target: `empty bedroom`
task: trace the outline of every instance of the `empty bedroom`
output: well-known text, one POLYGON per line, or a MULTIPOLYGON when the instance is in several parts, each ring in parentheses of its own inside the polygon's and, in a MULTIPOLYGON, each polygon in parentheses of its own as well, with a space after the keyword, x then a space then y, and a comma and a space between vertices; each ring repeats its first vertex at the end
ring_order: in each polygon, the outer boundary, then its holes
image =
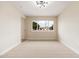
POLYGON ((78 58, 79 56, 79 1, 47 1, 43 0, 39 1, 37 0, 35 1, 0 1, 0 58, 78 58))

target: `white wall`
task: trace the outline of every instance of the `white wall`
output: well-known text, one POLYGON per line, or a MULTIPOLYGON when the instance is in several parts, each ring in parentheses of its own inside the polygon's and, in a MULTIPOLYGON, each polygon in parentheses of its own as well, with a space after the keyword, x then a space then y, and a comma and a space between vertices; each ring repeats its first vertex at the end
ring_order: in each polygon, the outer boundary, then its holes
POLYGON ((51 15, 51 17, 47 16, 41 16, 35 17, 33 16, 29 17, 30 16, 26 17, 25 24, 26 27, 25 28, 26 32, 25 30, 25 39, 32 40, 57 40, 57 26, 56 28, 57 24, 56 21, 57 23, 57 18, 56 17, 52 17, 51 15), (39 31, 41 32, 35 31, 33 31, 32 28, 32 24, 33 20, 53 20, 54 22, 54 31, 50 32, 43 32, 39 31))
POLYGON ((12 48, 13 47, 17 45, 21 42, 21 15, 17 9, 17 7, 16 9, 14 5, 13 7, 13 5, 6 2, 3 3, 2 1, 0 4, 0 54, 2 54, 6 52, 12 48))
POLYGON ((75 51, 75 52, 79 54, 79 2, 74 2, 68 7, 59 15, 58 20, 59 24, 58 22, 58 31, 59 33, 58 32, 59 38, 59 40, 65 44, 70 48, 75 51))

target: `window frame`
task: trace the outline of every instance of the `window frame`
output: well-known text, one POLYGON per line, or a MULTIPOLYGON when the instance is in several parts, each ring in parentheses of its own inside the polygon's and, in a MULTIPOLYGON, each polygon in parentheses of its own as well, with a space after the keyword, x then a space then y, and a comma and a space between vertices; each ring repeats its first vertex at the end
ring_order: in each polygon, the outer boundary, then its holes
POLYGON ((54 26, 55 22, 56 21, 52 20, 47 19, 49 20, 45 19, 46 20, 41 19, 39 20, 33 20, 31 24, 32 33, 33 32, 54 32, 55 31, 54 26), (54 22, 53 26, 53 30, 33 30, 33 22, 36 21, 45 21, 45 20, 49 21, 53 21, 54 22))

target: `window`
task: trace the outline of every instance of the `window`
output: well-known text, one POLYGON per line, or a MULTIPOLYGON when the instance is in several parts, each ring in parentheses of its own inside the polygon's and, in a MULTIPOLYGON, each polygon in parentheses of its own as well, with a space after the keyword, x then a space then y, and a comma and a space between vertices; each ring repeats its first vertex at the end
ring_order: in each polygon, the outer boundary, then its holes
POLYGON ((35 30, 39 30, 44 31, 53 30, 54 22, 55 21, 47 20, 34 20, 32 23, 32 29, 35 30))

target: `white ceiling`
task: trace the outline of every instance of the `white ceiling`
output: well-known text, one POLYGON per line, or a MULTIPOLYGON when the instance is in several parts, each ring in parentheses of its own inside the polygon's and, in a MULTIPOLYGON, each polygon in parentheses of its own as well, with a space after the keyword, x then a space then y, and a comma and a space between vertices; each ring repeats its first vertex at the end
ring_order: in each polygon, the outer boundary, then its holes
POLYGON ((47 7, 45 8, 40 8, 35 5, 34 2, 30 1, 17 1, 19 2, 15 2, 15 6, 16 4, 17 8, 19 8, 19 10, 23 13, 24 13, 25 16, 56 16, 60 14, 63 10, 65 8, 70 4, 70 2, 64 1, 51 1, 47 3, 49 3, 47 7))

